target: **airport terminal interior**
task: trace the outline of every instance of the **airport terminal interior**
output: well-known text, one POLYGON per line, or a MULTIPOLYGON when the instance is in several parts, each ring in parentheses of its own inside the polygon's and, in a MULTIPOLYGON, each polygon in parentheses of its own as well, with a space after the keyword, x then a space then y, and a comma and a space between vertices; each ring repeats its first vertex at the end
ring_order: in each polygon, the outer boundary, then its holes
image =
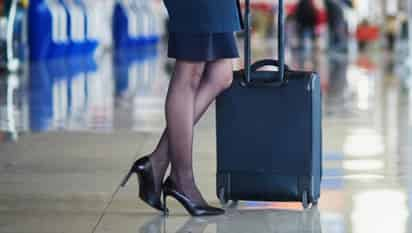
MULTIPOLYGON (((319 204, 305 210, 299 202, 267 202, 247 201, 231 202, 224 205, 225 215, 212 217, 191 217, 177 201, 168 200, 170 215, 166 217, 139 200, 136 176, 122 189, 120 183, 134 161, 152 152, 165 126, 165 100, 175 61, 167 57, 167 12, 161 0, 0 0, 0 233, 263 233, 412 233, 412 2, 404 0, 285 0, 286 62, 293 70, 316 71, 321 78, 323 126, 323 174, 319 204), (309 2, 306 18, 313 21, 312 26, 303 27, 298 16, 301 2, 309 2)), ((194 129, 193 165, 197 184, 207 201, 216 206, 222 206, 216 194, 216 111, 213 103, 194 129)), ((252 0, 253 60, 277 57, 277 0, 252 0)), ((236 38, 241 58, 233 60, 233 70, 243 68, 244 33, 238 31, 236 38)))

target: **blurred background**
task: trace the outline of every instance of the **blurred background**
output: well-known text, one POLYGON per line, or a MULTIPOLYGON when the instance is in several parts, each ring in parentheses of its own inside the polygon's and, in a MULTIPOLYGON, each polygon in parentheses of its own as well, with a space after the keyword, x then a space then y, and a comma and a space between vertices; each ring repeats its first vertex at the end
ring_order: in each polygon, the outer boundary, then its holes
MULTIPOLYGON (((155 79, 170 76, 173 61, 166 60, 167 38, 167 13, 161 0, 128 0, 0 0, 0 80, 1 94, 0 129, 15 141, 20 133, 31 131, 43 131, 61 129, 87 129, 110 130, 118 125, 123 125, 123 119, 115 124, 115 103, 124 104, 121 100, 134 98, 139 104, 156 104, 156 93, 146 102, 147 95, 150 89, 160 88, 151 86, 155 79), (137 98, 138 94, 146 97, 137 98)), ((340 76, 343 81, 352 72, 371 72, 377 70, 392 73, 407 86, 410 77, 412 43, 410 39, 410 7, 407 0, 352 0, 286 0, 286 21, 288 53, 287 58, 292 67, 317 71, 321 73, 325 95, 333 88, 333 80, 340 76)), ((254 57, 276 57, 276 22, 277 4, 271 0, 252 0, 253 13, 254 57)), ((143 119, 133 119, 133 128, 150 127, 137 124, 143 119)), ((332 90, 334 95, 344 92, 344 86, 332 90)), ((242 44, 242 33, 238 33, 240 47, 242 44)), ((235 68, 240 68, 242 61, 238 59, 235 68)), ((162 104, 150 107, 162 109, 162 104)))
MULTIPOLYGON (((134 98, 139 104, 146 104, 147 92, 154 87, 155 79, 170 76, 173 61, 166 60, 167 22, 167 13, 161 1, 129 0, 0 0, 0 81, 1 93, 0 129, 13 140, 17 139, 19 134, 30 131, 43 131, 61 129, 97 129, 108 130, 122 124, 123 119, 115 124, 115 101, 134 98), (138 94, 146 97, 137 98, 138 94)), ((410 77, 412 42, 410 34, 411 7, 407 0, 300 0, 286 0, 287 24, 288 63, 295 68, 313 70, 321 73, 325 95, 333 88, 331 95, 344 94, 344 87, 333 87, 338 75, 341 83, 347 79, 348 73, 365 72, 385 71, 395 75, 406 87, 410 77)), ((254 55, 258 58, 276 56, 276 22, 277 4, 270 0, 252 0, 253 11, 254 55)), ((138 125, 142 119, 134 119, 133 128, 150 127, 138 125)), ((155 105, 156 93, 148 102, 155 105)), ((240 58, 236 63, 236 69, 243 63, 240 58)), ((240 47, 242 44, 242 34, 238 33, 240 47)), ((160 110, 162 105, 158 103, 154 108, 160 110)))
MULTIPOLYGON (((69 225, 70 232, 88 232, 114 193, 114 188, 135 157, 137 151, 151 151, 164 127, 164 103, 174 61, 166 57, 167 45, 167 13, 161 0, 0 0, 0 175, 0 232, 62 232, 46 230, 50 227, 49 217, 54 216, 52 226, 69 225), (79 213, 87 218, 80 221, 79 213), (26 219, 19 224, 17 218, 26 219)), ((286 24, 287 62, 293 69, 315 71, 320 74, 323 94, 324 134, 324 176, 320 206, 310 224, 297 222, 296 212, 280 212, 284 208, 295 210, 297 205, 243 202, 239 209, 274 210, 279 212, 253 212, 241 216, 230 214, 228 219, 208 232, 286 232, 314 232, 343 233, 386 232, 401 233, 412 232, 412 158, 412 0, 286 0, 286 24), (245 226, 249 218, 256 225, 245 226)), ((215 123, 213 106, 198 126, 195 165, 202 191, 208 200, 216 201, 214 181, 215 173, 215 123)), ((136 209, 135 187, 117 197, 110 207, 109 217, 102 220, 103 232, 136 231, 136 225, 143 228, 140 232, 155 232, 146 226, 159 226, 160 222, 146 221, 151 215, 142 204, 136 209)), ((253 55, 255 59, 277 56, 276 16, 278 8, 276 0, 252 0, 253 14, 253 55)), ((234 69, 242 68, 242 56, 234 61, 234 69)), ((172 221, 172 229, 185 219, 181 216, 172 221)), ((239 49, 242 54, 243 34, 238 32, 239 49)), ((205 227, 206 222, 189 223, 205 227)))

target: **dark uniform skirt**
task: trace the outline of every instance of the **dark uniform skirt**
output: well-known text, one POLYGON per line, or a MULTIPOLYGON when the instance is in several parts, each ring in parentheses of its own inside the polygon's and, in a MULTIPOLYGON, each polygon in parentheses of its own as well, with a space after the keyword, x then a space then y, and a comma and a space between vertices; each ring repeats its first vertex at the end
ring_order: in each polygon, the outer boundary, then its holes
POLYGON ((180 60, 193 61, 210 61, 227 58, 235 58, 239 57, 236 40, 234 32, 210 33, 197 33, 175 32, 170 32, 168 44, 168 57, 180 60))

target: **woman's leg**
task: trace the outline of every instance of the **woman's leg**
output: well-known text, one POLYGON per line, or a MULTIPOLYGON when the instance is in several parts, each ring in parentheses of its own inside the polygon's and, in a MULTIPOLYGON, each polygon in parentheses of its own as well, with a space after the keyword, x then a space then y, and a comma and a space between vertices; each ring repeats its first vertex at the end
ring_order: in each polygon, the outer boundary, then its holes
MULTIPOLYGON (((219 93, 228 87, 229 87, 232 81, 232 59, 222 59, 207 63, 206 69, 200 82, 200 85, 195 94, 194 111, 194 121, 192 122, 192 126, 196 124, 212 102, 219 93)), ((151 155, 151 159, 155 168, 155 172, 158 180, 160 183, 167 169, 169 162, 168 141, 169 130, 165 129, 158 145, 151 155)), ((194 184, 193 174, 191 173, 192 179, 191 177, 192 188, 195 187, 194 184)), ((200 197, 200 193, 197 192, 196 196, 200 197)), ((191 158, 189 162, 191 170, 191 158)))
MULTIPOLYGON (((194 109, 196 95, 203 73, 205 65, 203 62, 197 62, 177 61, 175 67, 175 72, 173 77, 170 82, 166 103, 166 117, 168 132, 168 154, 171 164, 171 172, 170 177, 179 188, 179 191, 182 191, 181 187, 185 184, 189 190, 193 190, 192 183, 193 178, 192 159, 193 130, 194 114, 194 109)), ((193 196, 192 193, 187 193, 187 195, 193 196)))

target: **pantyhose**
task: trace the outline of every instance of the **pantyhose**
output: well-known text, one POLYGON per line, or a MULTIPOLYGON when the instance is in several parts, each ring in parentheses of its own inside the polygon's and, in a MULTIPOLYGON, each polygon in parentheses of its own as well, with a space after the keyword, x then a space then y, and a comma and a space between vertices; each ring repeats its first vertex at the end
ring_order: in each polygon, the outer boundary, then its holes
POLYGON ((171 162, 171 169, 170 176, 176 185, 178 190, 183 193, 193 201, 200 205, 205 205, 206 203, 196 185, 193 173, 192 160, 193 130, 195 125, 206 111, 217 95, 229 86, 232 80, 232 62, 228 59, 222 59, 207 63, 198 62, 177 61, 175 67, 174 74, 170 82, 166 103, 166 117, 167 127, 164 131, 156 148, 150 157, 152 162, 156 181, 159 190, 169 164, 171 162))

